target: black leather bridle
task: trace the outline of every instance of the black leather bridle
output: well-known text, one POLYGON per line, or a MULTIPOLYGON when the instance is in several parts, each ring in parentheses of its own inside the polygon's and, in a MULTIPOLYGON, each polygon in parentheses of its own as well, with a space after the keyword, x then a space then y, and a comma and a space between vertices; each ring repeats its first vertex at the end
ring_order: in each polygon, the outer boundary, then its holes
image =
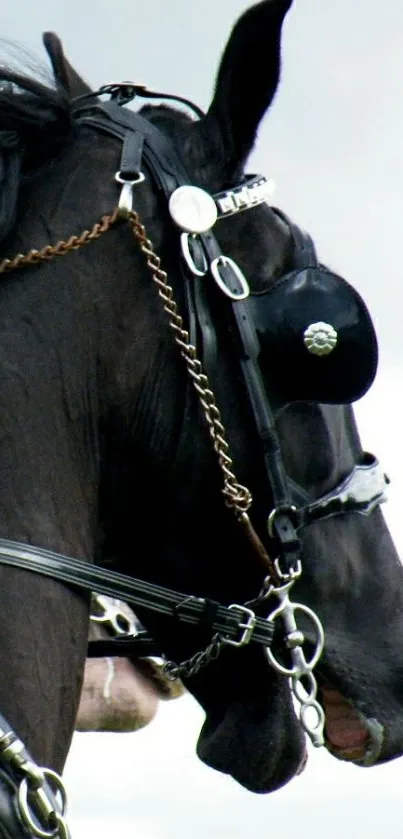
MULTIPOLYGON (((315 521, 348 512, 367 515, 384 500, 387 481, 375 457, 367 455, 335 489, 312 502, 303 489, 289 480, 285 471, 272 411, 258 366, 255 333, 249 310, 240 298, 230 302, 242 351, 241 368, 262 446, 273 499, 273 509, 270 519, 271 538, 275 541, 283 569, 292 569, 300 560, 301 550, 298 529, 315 521)), ((254 617, 251 621, 248 608, 235 604, 228 607, 185 593, 180 593, 40 548, 0 538, 0 563, 42 574, 80 589, 117 597, 131 604, 176 617, 189 624, 205 623, 208 611, 212 631, 221 633, 226 640, 234 644, 251 640, 270 646, 275 628, 270 621, 254 617)), ((122 107, 135 96, 175 99, 191 107, 200 118, 202 111, 187 100, 154 92, 130 83, 118 83, 105 86, 95 93, 80 97, 75 101, 74 116, 79 123, 119 139, 123 143, 118 180, 122 185, 135 183, 146 164, 157 186, 168 200, 176 188, 192 182, 171 143, 158 128, 140 114, 122 107), (106 93, 112 98, 105 103, 98 98, 106 93)), ((261 176, 251 176, 233 189, 213 196, 223 216, 255 206, 253 195, 266 180, 261 176), (243 201, 242 194, 251 195, 250 203, 243 201)), ((189 294, 187 298, 190 325, 197 323, 203 336, 204 361, 209 367, 214 349, 214 328, 202 296, 189 294)), ((117 639, 110 642, 114 653, 125 655, 130 651, 151 649, 151 642, 142 637, 132 640, 117 639)), ((208 265, 221 256, 221 249, 213 232, 200 233, 201 244, 208 265)), ((229 287, 236 282, 231 264, 222 267, 225 280, 229 287)), ((105 642, 92 642, 90 654, 105 654, 105 642)))
MULTIPOLYGON (((198 259, 207 273, 218 259, 220 265, 219 286, 236 290, 229 303, 238 342, 240 366, 262 448, 274 507, 269 517, 269 535, 277 556, 278 587, 269 579, 256 601, 259 605, 273 592, 278 604, 268 618, 257 617, 252 603, 223 605, 207 599, 168 589, 41 548, 0 538, 0 564, 44 575, 86 593, 93 592, 120 599, 132 605, 173 617, 180 622, 210 630, 219 643, 239 647, 251 642, 265 645, 270 663, 277 671, 290 677, 294 695, 301 705, 300 722, 316 746, 323 743, 323 712, 316 700, 316 684, 312 671, 321 653, 323 638, 320 622, 309 608, 289 600, 289 591, 301 569, 301 547, 298 530, 315 521, 346 513, 369 514, 385 497, 386 479, 373 455, 365 455, 348 476, 330 492, 312 501, 304 490, 287 478, 274 423, 273 412, 257 361, 259 350, 251 311, 238 293, 240 277, 232 260, 224 260, 212 229, 200 233, 195 253, 189 253, 182 247, 184 259, 180 270, 196 273, 198 259), (304 637, 297 627, 294 615, 297 610, 313 621, 322 641, 308 664, 301 649, 304 637), (271 649, 277 618, 282 618, 285 628, 283 635, 293 663, 291 668, 284 666, 271 649), (316 710, 317 724, 309 723, 304 712, 316 710), (301 678, 306 695, 301 696, 301 678)), ((169 140, 145 117, 122 107, 136 95, 152 98, 176 99, 190 106, 200 118, 203 112, 187 100, 156 93, 130 83, 117 83, 76 99, 74 116, 79 123, 119 139, 123 145, 117 181, 121 186, 120 207, 130 208, 133 186, 140 181, 145 163, 155 183, 168 200, 177 189, 190 183, 189 177, 169 140), (112 99, 105 104, 100 101, 102 94, 108 94, 112 99)), ((64 787, 57 773, 38 767, 6 720, 0 715, 0 778, 13 799, 9 806, 13 808, 18 797, 18 814, 30 834, 41 835, 30 803, 35 798, 40 816, 52 824, 52 837, 59 824, 60 835, 67 836, 64 815, 64 787), (55 800, 55 791, 62 794, 61 808, 55 800)), ((214 367, 216 341, 214 325, 201 285, 185 282, 188 322, 191 335, 201 334, 203 362, 208 370, 214 367)), ((251 176, 232 189, 214 196, 218 214, 226 216, 263 202, 267 180, 260 176, 251 176)), ((91 642, 89 655, 155 655, 159 652, 146 633, 137 637, 91 642)))
MULTIPOLYGON (((240 274, 231 259, 224 259, 212 229, 206 229, 198 236, 192 252, 185 249, 189 244, 185 237, 181 243, 184 260, 179 268, 191 282, 184 282, 189 330, 194 340, 200 334, 203 363, 208 371, 214 368, 216 347, 215 326, 202 285, 191 281, 199 269, 214 276, 213 263, 220 266, 217 283, 224 293, 231 289, 229 309, 237 339, 241 371, 264 456, 266 471, 274 505, 268 520, 269 536, 276 553, 277 585, 267 578, 256 601, 259 606, 273 593, 277 604, 268 618, 257 617, 255 603, 223 605, 213 601, 152 584, 38 547, 0 538, 0 564, 43 575, 83 592, 97 592, 173 618, 177 621, 209 630, 221 646, 227 644, 238 647, 257 642, 267 647, 268 660, 277 671, 289 677, 294 695, 300 704, 300 723, 315 745, 323 745, 324 714, 316 699, 316 683, 312 672, 320 655, 323 644, 323 630, 311 609, 289 600, 289 591, 301 569, 300 528, 322 519, 346 513, 368 515, 385 497, 386 479, 373 455, 364 455, 362 461, 331 491, 312 501, 304 490, 287 478, 275 427, 272 406, 259 368, 255 326, 250 308, 239 294, 240 274), (316 628, 320 642, 308 663, 302 648, 304 638, 295 621, 296 611, 303 612, 316 628), (291 667, 276 658, 272 645, 277 619, 282 619, 284 644, 288 649, 291 667), (316 711, 317 722, 306 719, 306 711, 316 711)), ((176 100, 192 108, 198 118, 203 117, 203 112, 187 100, 154 92, 129 82, 108 85, 75 101, 74 118, 81 124, 119 139, 122 143, 120 168, 116 178, 121 187, 120 206, 123 212, 131 207, 133 187, 143 178, 144 163, 156 185, 168 202, 176 190, 192 182, 169 140, 145 117, 123 107, 136 96, 176 100), (100 98, 107 94, 111 100, 103 104, 100 98)), ((28 835, 68 837, 65 819, 65 790, 61 779, 54 771, 38 767, 5 718, 0 713, 0 807, 7 806, 6 823, 11 824, 16 811, 28 835)), ((262 176, 249 176, 232 189, 213 196, 219 216, 224 217, 257 205, 265 199, 267 182, 262 176)), ((5 212, 4 195, 0 197, 0 229, 5 235, 17 197, 21 161, 14 134, 0 131, 0 165, 8 160, 7 193, 11 198, 5 212)), ((92 642, 89 651, 90 655, 154 655, 160 653, 146 633, 136 637, 92 642)), ((308 237, 288 222, 298 241, 308 241, 308 237)), ((199 665, 209 663, 205 651, 196 655, 199 665)), ((174 665, 173 675, 181 675, 180 667, 174 665)))

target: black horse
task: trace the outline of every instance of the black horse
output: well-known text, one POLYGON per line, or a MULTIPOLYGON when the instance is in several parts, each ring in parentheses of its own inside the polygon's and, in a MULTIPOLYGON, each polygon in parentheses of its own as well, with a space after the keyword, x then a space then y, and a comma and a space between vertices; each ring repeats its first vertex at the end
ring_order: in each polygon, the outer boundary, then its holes
MULTIPOLYGON (((134 606, 166 657, 180 662, 210 645, 218 604, 246 604, 263 619, 284 601, 267 590, 267 578, 284 590, 296 577, 294 595, 317 613, 325 629, 325 650, 316 670, 320 697, 327 711, 326 746, 339 757, 369 766, 403 754, 403 573, 377 503, 384 495, 376 463, 363 453, 349 403, 368 387, 376 365, 374 340, 359 298, 349 289, 364 319, 370 360, 358 341, 355 355, 332 355, 332 329, 325 356, 310 355, 307 376, 300 349, 286 361, 293 326, 291 313, 271 343, 270 327, 287 311, 284 278, 291 277, 293 294, 301 290, 292 272, 300 269, 303 249, 314 259, 308 240, 282 214, 261 201, 266 183, 242 174, 260 122, 273 100, 279 81, 281 28, 292 0, 266 0, 251 7, 236 24, 223 55, 210 109, 194 121, 175 108, 159 105, 144 107, 134 132, 123 103, 136 92, 134 85, 112 86, 109 113, 69 65, 55 36, 44 37, 56 79, 55 87, 6 69, 1 70, 0 107, 2 257, 6 260, 34 248, 44 252, 1 264, 0 320, 0 537, 48 550, 206 599, 201 626, 185 626, 178 611, 171 617, 134 606), (223 501, 221 469, 210 439, 212 433, 222 466, 229 466, 210 402, 208 428, 155 286, 166 270, 190 334, 194 336, 218 400, 236 474, 223 501), (177 158, 191 183, 216 198, 219 216, 212 232, 186 224, 188 204, 180 238, 181 208, 168 208, 166 182, 178 172, 177 158), (266 435, 259 404, 253 404, 253 375, 263 375, 276 426, 266 435), (134 207, 154 248, 143 239, 149 266, 127 221, 112 214, 120 198, 122 211, 134 224, 130 206, 132 191, 134 207), (246 323, 267 346, 249 370, 243 329, 246 323), (267 477, 283 474, 284 465, 293 506, 278 504, 278 485, 267 477), (87 228, 94 233, 57 248, 58 257, 45 248, 87 228), (207 270, 211 248, 235 261, 217 261, 216 283, 207 270), (286 558, 271 564, 272 554, 286 558), (92 226, 105 215, 101 228, 92 226)), ((77 587, 5 563, 6 541, 0 565, 0 709, 38 763, 61 772, 71 743, 86 657, 89 598, 77 587)), ((257 793, 275 790, 301 770, 305 760, 305 735, 294 709, 288 678, 273 668, 262 645, 247 642, 238 649, 226 645, 203 669, 183 680, 207 713, 197 748, 200 759, 257 793)), ((20 835, 6 807, 7 779, 2 769, 2 835, 20 835)), ((301 650, 301 631, 289 627, 288 647, 301 650)), ((301 615, 306 642, 315 642, 309 614, 301 615)), ((321 271, 333 301, 333 276, 321 271)), ((253 619, 244 611, 245 642, 253 619)), ((287 664, 288 654, 274 652, 287 664)))

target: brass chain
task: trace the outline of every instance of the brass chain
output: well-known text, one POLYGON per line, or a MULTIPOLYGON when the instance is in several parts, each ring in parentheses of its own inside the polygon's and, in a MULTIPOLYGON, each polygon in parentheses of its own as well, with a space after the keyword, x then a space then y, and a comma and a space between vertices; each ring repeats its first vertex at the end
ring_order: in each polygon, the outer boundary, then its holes
POLYGON ((239 484, 234 473, 232 460, 229 454, 229 445, 226 439, 226 432, 221 420, 221 415, 207 376, 204 372, 195 347, 191 344, 188 331, 184 328, 182 319, 173 295, 173 289, 169 284, 167 274, 161 267, 161 260, 155 252, 152 243, 147 237, 145 229, 137 213, 132 210, 128 217, 130 225, 144 255, 154 281, 157 286, 159 295, 163 301, 165 310, 168 314, 169 324, 174 333, 175 340, 186 363, 187 370, 197 392, 224 478, 224 485, 223 492, 227 506, 231 507, 240 518, 244 517, 252 502, 252 495, 248 488, 239 484))
POLYGON ((32 249, 26 254, 17 254, 14 258, 8 259, 3 259, 0 263, 0 274, 8 272, 24 267, 37 264, 43 262, 79 249, 85 245, 97 239, 111 228, 115 223, 119 216, 117 207, 113 213, 103 216, 100 221, 93 225, 92 230, 85 230, 79 235, 71 235, 67 241, 60 241, 55 245, 47 245, 40 250, 32 249))

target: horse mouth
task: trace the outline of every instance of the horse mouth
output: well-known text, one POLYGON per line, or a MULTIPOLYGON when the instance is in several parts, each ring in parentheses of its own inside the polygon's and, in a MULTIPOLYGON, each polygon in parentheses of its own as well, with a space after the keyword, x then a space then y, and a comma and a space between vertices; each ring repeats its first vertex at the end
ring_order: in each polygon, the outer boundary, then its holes
POLYGON ((380 758, 384 741, 384 726, 375 719, 367 716, 350 700, 346 698, 331 684, 321 681, 319 692, 319 698, 325 712, 325 744, 328 751, 336 758, 354 763, 360 766, 371 766, 377 763, 380 758))

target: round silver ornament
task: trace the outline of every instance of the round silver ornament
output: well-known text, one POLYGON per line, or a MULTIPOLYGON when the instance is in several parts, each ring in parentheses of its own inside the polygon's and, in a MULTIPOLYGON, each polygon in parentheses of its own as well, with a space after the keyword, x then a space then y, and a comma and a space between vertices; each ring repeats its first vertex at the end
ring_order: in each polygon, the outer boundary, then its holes
POLYGON ((337 332, 332 325, 320 321, 310 325, 305 329, 303 338, 305 346, 310 353, 319 356, 325 356, 331 353, 334 349, 337 343, 338 337, 337 332))
POLYGON ((184 231, 193 234, 198 234, 203 233, 211 229, 214 225, 217 219, 218 211, 214 200, 207 192, 200 188, 189 185, 178 187, 171 195, 169 201, 169 211, 172 218, 176 225, 184 231))

